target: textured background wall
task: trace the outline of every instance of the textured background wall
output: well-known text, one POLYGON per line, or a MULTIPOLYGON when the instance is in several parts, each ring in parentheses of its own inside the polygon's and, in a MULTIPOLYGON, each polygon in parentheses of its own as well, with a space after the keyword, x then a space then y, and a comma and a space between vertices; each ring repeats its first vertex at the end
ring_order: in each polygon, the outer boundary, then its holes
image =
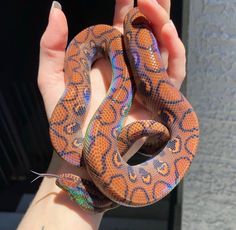
POLYGON ((190 171, 184 183, 183 230, 236 230, 236 0, 189 0, 189 26, 187 46, 188 46, 188 66, 187 93, 188 97, 196 109, 200 118, 201 128, 201 142, 198 155, 193 163, 190 171))

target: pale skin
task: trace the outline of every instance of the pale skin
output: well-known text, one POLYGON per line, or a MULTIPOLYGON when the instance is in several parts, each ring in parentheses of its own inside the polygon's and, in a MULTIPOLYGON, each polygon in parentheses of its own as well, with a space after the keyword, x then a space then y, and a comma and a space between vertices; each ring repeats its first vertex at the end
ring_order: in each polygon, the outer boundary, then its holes
MULTIPOLYGON (((77 204, 70 200, 66 193, 56 186, 55 182, 55 178, 49 178, 45 177, 32 203, 28 209, 18 228, 20 230, 45 229, 55 229, 59 230, 64 229, 98 229, 103 213, 97 214, 89 214, 81 210, 77 204)), ((64 74, 63 70, 64 64, 65 50, 67 43, 68 29, 65 15, 56 2, 50 12, 49 21, 48 25, 41 39, 40 48, 40 59, 38 75, 38 85, 43 98, 46 112, 49 119, 55 107, 65 88, 64 81, 64 74)), ((170 0, 139 0, 138 5, 143 14, 150 20, 155 35, 159 43, 162 56, 170 79, 177 89, 179 89, 185 77, 185 49, 170 18, 170 0)), ((109 62, 105 59, 101 59, 96 62, 91 72, 91 80, 92 94, 90 106, 83 129, 83 134, 89 121, 99 105, 104 98, 112 76, 109 62)), ((48 173, 61 174, 61 173, 70 172, 84 177, 88 177, 86 174, 73 167, 53 153, 53 157, 49 166, 48 173)), ((116 4, 113 25, 122 32, 122 24, 125 16, 130 9, 133 8, 133 0, 116 0, 116 4)), ((126 124, 136 120, 151 118, 145 108, 135 101, 129 114, 126 124)), ((132 150, 133 153, 137 151, 141 144, 137 142, 132 150)))

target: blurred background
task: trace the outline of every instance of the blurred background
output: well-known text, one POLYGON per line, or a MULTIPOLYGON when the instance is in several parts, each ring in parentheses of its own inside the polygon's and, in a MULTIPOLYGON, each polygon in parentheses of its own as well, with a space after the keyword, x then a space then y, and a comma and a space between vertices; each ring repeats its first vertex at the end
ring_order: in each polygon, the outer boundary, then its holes
MULTIPOLYGON (((2 46, 1 64, 0 103, 0 125, 1 129, 0 146, 0 229, 15 229, 10 223, 15 226, 21 218, 34 195, 41 181, 39 180, 31 184, 30 182, 34 177, 29 170, 32 169, 39 172, 46 172, 50 159, 52 151, 48 133, 48 124, 41 96, 37 87, 37 73, 39 57, 39 44, 40 38, 46 27, 50 8, 52 1, 40 1, 14 0, 10 2, 5 1, 1 6, 2 12, 1 17, 1 26, 2 32, 0 37, 2 46), (3 224, 7 222, 6 226, 3 224)), ((137 209, 121 208, 107 213, 102 224, 101 229, 130 229, 143 229, 148 223, 149 229, 155 229, 156 225, 160 229, 179 229, 180 225, 181 207, 180 203, 181 195, 178 199, 178 191, 182 189, 177 189, 170 194, 167 198, 155 205, 144 209, 137 209), (113 223, 114 228, 109 225, 113 223)), ((112 24, 115 1, 108 0, 104 1, 81 1, 77 0, 65 1, 61 0, 60 2, 67 17, 69 29, 69 41, 79 32, 83 29, 91 25, 103 23, 104 24, 112 24)), ((182 1, 172 1, 172 17, 181 35, 182 21, 182 1)))

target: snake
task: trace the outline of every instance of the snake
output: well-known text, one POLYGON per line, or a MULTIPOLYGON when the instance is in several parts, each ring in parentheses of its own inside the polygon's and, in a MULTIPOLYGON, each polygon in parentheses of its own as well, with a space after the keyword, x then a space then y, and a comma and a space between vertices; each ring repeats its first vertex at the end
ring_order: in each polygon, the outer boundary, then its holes
POLYGON ((56 106, 49 121, 50 138, 53 146, 59 156, 72 165, 78 168, 85 168, 91 179, 84 179, 70 173, 64 173, 57 176, 56 184, 70 195, 71 199, 75 200, 83 210, 96 213, 104 211, 122 205, 130 207, 142 207, 155 203, 167 195, 181 180, 187 172, 196 153, 199 140, 199 125, 197 116, 193 108, 184 96, 171 82, 163 63, 157 42, 152 32, 151 25, 147 18, 137 8, 133 8, 126 16, 124 22, 124 35, 112 26, 102 24, 88 27, 73 38, 66 51, 65 64, 65 91, 56 106), (82 129, 92 94, 89 74, 94 62, 103 57, 109 58, 112 69, 112 79, 107 94, 90 121, 83 137, 82 129), (159 146, 153 152, 151 157, 144 162, 134 165, 129 165, 124 157, 127 152, 136 141, 144 136, 148 137, 146 146, 159 146), (135 95, 151 114, 152 119, 136 121, 128 125, 124 125, 135 95))

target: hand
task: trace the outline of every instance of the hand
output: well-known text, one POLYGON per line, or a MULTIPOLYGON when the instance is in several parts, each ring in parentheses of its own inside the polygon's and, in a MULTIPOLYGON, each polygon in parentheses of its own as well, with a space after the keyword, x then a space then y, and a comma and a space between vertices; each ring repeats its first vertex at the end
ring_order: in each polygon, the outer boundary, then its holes
MULTIPOLYGON (((58 3, 55 3, 56 8, 52 8, 49 17, 49 23, 41 39, 40 60, 38 79, 38 83, 44 102, 47 115, 50 119, 53 110, 64 91, 65 87, 64 82, 64 74, 63 70, 64 66, 65 49, 67 44, 68 31, 66 18, 58 3)), ((179 89, 185 76, 185 49, 178 35, 174 25, 170 19, 170 0, 138 0, 138 6, 142 13, 148 18, 151 23, 154 34, 159 44, 160 51, 170 79, 175 86, 179 89)), ((89 111, 86 117, 84 127, 82 131, 84 134, 88 123, 105 96, 110 84, 112 76, 112 72, 108 61, 104 59, 100 59, 94 65, 90 75, 91 82, 92 94, 89 111)), ((49 172, 58 174, 69 171, 84 178, 88 178, 86 171, 82 169, 75 168, 60 158, 54 153, 52 161, 50 165, 49 172)), ((117 0, 116 3, 113 26, 123 33, 123 22, 125 17, 129 10, 133 8, 133 0, 117 0)), ((150 119, 150 115, 146 109, 139 102, 135 100, 126 121, 126 125, 136 120, 150 119)), ((135 143, 126 159, 130 158, 143 144, 144 139, 135 143)))
MULTIPOLYGON (((64 71, 63 73, 64 64, 65 50, 67 43, 68 30, 65 16, 61 10, 57 8, 52 8, 49 18, 49 23, 47 28, 41 39, 40 48, 40 61, 38 77, 38 85, 44 101, 46 112, 49 119, 54 108, 62 94, 65 88, 64 81, 64 71)), ((171 81, 179 89, 185 76, 185 50, 183 45, 172 22, 169 17, 170 9, 170 0, 139 0, 138 3, 139 8, 142 12, 151 22, 154 33, 160 45, 161 54, 171 81)), ((100 89, 92 92, 91 106, 86 121, 87 124, 91 117, 100 103, 104 98, 111 79, 111 69, 104 59, 97 61, 91 73, 91 80, 92 88, 100 89)), ((114 26, 121 31, 123 30, 123 20, 128 11, 133 7, 133 0, 117 0, 114 19, 114 26)), ((132 110, 128 118, 132 120, 139 119, 147 119, 148 114, 144 108, 134 105, 132 110)))
MULTIPOLYGON (((52 8, 50 13, 48 26, 42 37, 40 45, 40 61, 38 77, 38 83, 44 102, 47 115, 50 119, 53 110, 65 89, 64 80, 64 74, 63 70, 64 66, 65 49, 67 44, 68 31, 66 18, 65 16, 60 8, 52 8)), ((138 3, 139 8, 142 12, 150 21, 155 35, 159 43, 161 54, 169 76, 173 84, 179 89, 185 76, 185 50, 183 44, 179 38, 174 25, 170 19, 170 0, 139 0, 138 3)), ((91 88, 100 90, 92 90, 92 94, 89 111, 85 121, 83 132, 84 133, 89 122, 92 116, 104 98, 109 87, 112 75, 110 65, 105 59, 100 59, 95 64, 91 72, 91 88)), ((128 11, 133 8, 133 0, 117 0, 116 3, 114 19, 113 24, 118 30, 123 31, 123 20, 128 11)), ((130 123, 135 120, 150 119, 150 116, 145 108, 141 104, 134 100, 131 110, 125 124, 130 123)), ((143 142, 136 143, 136 144, 132 150, 135 152, 139 149, 143 142)))
MULTIPOLYGON (((49 23, 42 37, 40 45, 40 61, 38 79, 39 88, 43 97, 48 118, 50 118, 53 110, 65 89, 63 68, 64 64, 65 50, 67 42, 68 31, 66 19, 58 3, 54 3, 54 7, 52 7, 49 18, 49 23)), ((162 57, 171 81, 179 89, 185 76, 185 49, 178 35, 174 25, 170 19, 170 0, 138 0, 138 5, 143 14, 149 19, 155 36, 158 41, 162 57)), ((91 72, 91 82, 92 94, 89 111, 86 118, 84 128, 81 132, 85 133, 88 123, 105 96, 110 84, 112 76, 112 72, 108 61, 104 59, 100 59, 95 64, 91 72)), ((75 168, 54 154, 49 170, 52 173, 58 174, 69 171, 82 177, 88 178, 86 171, 82 169, 75 168)), ((123 33, 123 24, 124 18, 129 10, 133 8, 133 0, 117 0, 116 3, 113 26, 123 33)), ((127 119, 126 124, 136 120, 150 119, 150 115, 146 109, 139 103, 135 99, 127 119)), ((143 143, 143 139, 137 142, 129 153, 129 157, 138 150, 143 143)))

